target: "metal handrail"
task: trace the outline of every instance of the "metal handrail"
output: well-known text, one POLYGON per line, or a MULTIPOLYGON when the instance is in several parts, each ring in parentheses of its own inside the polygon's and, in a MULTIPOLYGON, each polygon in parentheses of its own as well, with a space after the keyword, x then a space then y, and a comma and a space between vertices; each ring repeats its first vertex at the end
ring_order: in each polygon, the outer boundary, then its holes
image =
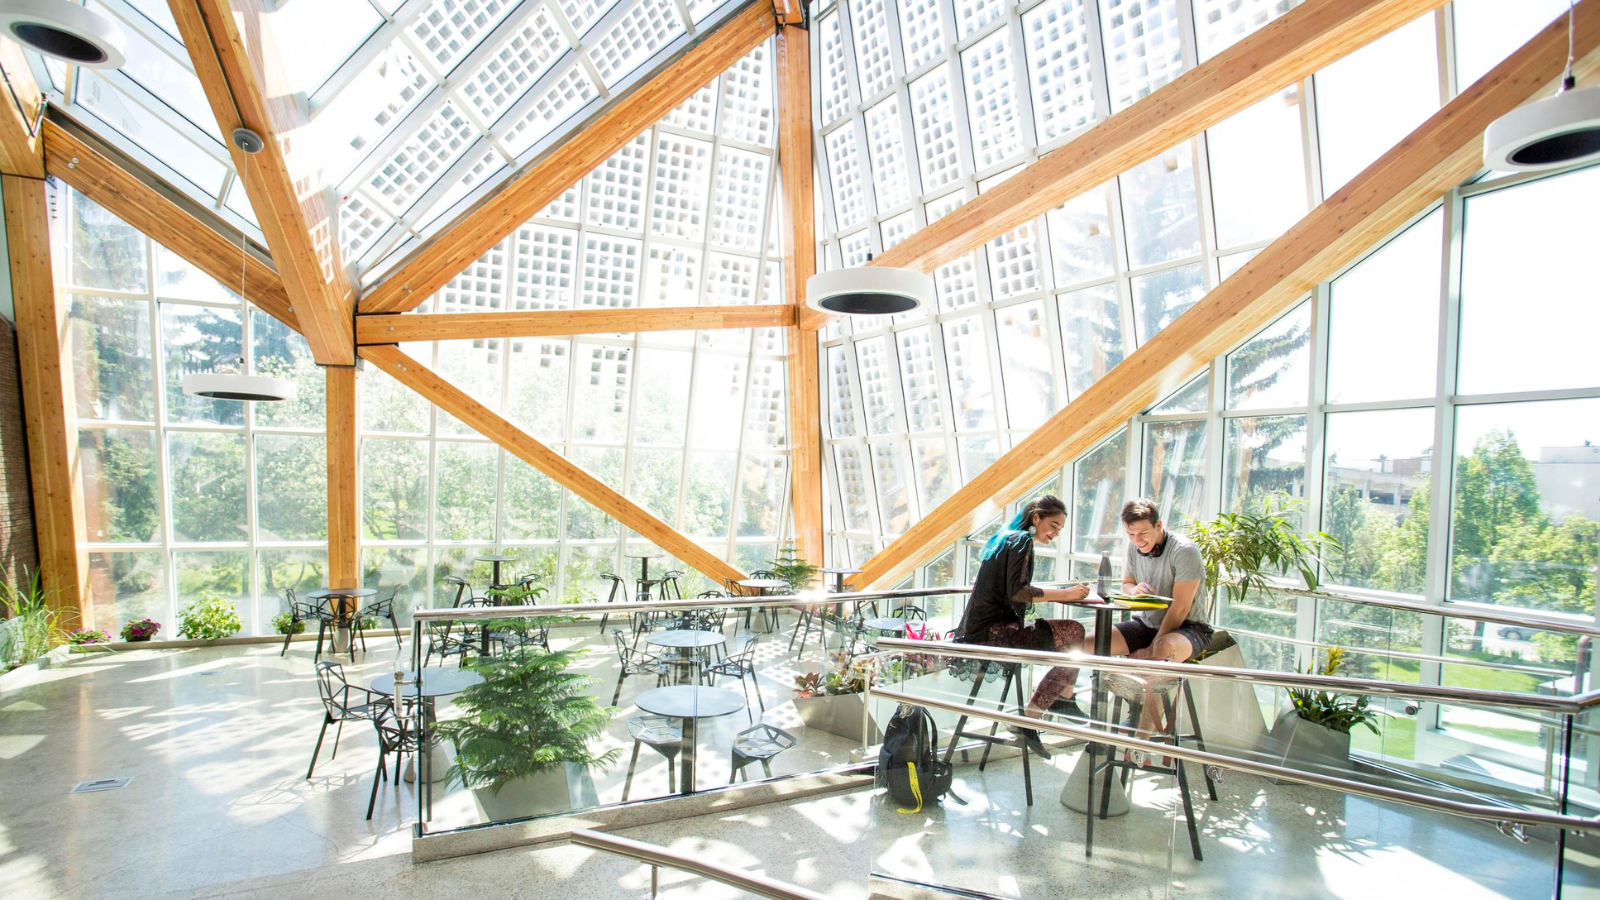
POLYGON ((1369 679, 1211 666, 1202 664, 1097 656, 1079 652, 1037 651, 941 641, 920 641, 880 636, 876 642, 879 650, 925 653, 1006 663, 1098 669, 1176 677, 1193 677, 1295 688, 1309 688, 1348 694, 1368 694, 1470 705, 1528 709, 1574 715, 1600 703, 1600 689, 1566 697, 1415 684, 1369 679))
POLYGON ((1447 606, 1434 606, 1406 601, 1309 590, 1284 586, 1272 585, 1270 591, 1320 600, 1358 604, 1418 614, 1519 626, 1531 629, 1600 637, 1600 626, 1553 618, 1455 605, 1447 606))
POLYGON ((1216 766, 1263 777, 1281 779, 1355 795, 1492 822, 1498 826, 1541 825, 1577 832, 1600 834, 1600 819, 1531 810, 1466 803, 1410 793, 1399 789, 1207 752, 1116 733, 927 697, 914 696, 903 692, 868 687, 868 699, 877 698, 990 721, 1009 726, 1034 729, 1082 740, 1141 750, 1155 756, 1170 756, 1205 766, 1216 766))
MULTIPOLYGON (((840 594, 818 590, 791 595, 766 597, 695 598, 667 601, 571 604, 479 608, 469 617, 454 608, 413 610, 413 617, 428 621, 454 621, 460 619, 514 618, 532 615, 591 614, 619 613, 648 610, 764 607, 803 604, 829 604, 865 600, 910 598, 971 593, 971 585, 867 592, 848 592, 840 594)), ((1325 601, 1351 603, 1437 617, 1515 625, 1539 630, 1600 638, 1600 627, 1543 617, 1456 606, 1433 606, 1397 600, 1307 590, 1274 584, 1269 591, 1325 601)), ((1078 581, 1040 582, 1040 586, 1064 586, 1083 583, 1078 581)))
POLYGON ((688 598, 680 600, 662 600, 572 604, 553 604, 460 608, 417 609, 411 615, 418 621, 473 621, 544 616, 598 615, 685 610, 765 608, 800 605, 829 605, 970 593, 970 587, 954 587, 835 593, 818 590, 789 595, 760 597, 688 598))
POLYGON ((651 897, 655 898, 659 889, 658 868, 664 866, 693 873, 755 895, 773 900, 828 900, 827 896, 758 874, 713 864, 675 853, 659 846, 586 829, 577 829, 571 832, 570 841, 574 844, 631 858, 651 865, 651 897))

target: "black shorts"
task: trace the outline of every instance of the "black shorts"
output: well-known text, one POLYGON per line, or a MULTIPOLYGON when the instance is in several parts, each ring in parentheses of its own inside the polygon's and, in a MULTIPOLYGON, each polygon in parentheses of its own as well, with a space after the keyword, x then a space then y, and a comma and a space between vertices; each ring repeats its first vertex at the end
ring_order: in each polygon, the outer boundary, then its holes
MULTIPOLYGON (((1141 619, 1136 618, 1121 623, 1117 623, 1114 627, 1123 638, 1130 653, 1150 647, 1156 638, 1159 631, 1158 626, 1153 626, 1141 619)), ((1214 630, 1208 624, 1197 622, 1187 622, 1170 632, 1188 640, 1192 648, 1187 658, 1192 659, 1205 651, 1212 641, 1214 630)))

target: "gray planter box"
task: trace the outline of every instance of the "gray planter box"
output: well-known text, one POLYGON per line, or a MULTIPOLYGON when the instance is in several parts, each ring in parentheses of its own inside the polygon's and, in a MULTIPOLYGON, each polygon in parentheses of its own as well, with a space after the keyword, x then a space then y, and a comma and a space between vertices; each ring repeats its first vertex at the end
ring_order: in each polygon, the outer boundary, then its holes
POLYGON ((597 794, 592 777, 587 770, 572 763, 564 763, 563 768, 550 770, 506 783, 497 791, 487 788, 475 788, 472 795, 485 822, 498 822, 545 815, 598 806, 597 794))
POLYGON ((1324 772, 1350 771, 1352 767, 1349 759, 1350 735, 1311 722, 1299 716, 1292 707, 1281 713, 1270 731, 1265 749, 1285 768, 1324 772))
POLYGON ((863 734, 864 702, 862 693, 837 695, 824 695, 806 698, 797 698, 793 701, 802 720, 809 729, 814 729, 839 736, 858 743, 871 744, 881 740, 881 732, 873 717, 866 716, 869 734, 863 734))

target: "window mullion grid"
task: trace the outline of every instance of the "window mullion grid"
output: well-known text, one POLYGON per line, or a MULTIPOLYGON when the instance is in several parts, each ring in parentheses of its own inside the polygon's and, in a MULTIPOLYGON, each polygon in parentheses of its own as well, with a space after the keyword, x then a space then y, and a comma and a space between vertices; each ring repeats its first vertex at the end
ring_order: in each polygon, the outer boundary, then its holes
POLYGON ((1085 34, 1090 46, 1088 56, 1092 81, 1091 90, 1094 101, 1096 122, 1103 121, 1111 115, 1111 105, 1109 87, 1109 70, 1104 51, 1104 32, 1101 27, 1099 6, 1097 0, 1084 0, 1082 8, 1084 13, 1085 34))
MULTIPOLYGON (((567 359, 568 371, 565 410, 560 449, 564 458, 571 460, 573 452, 573 419, 580 368, 580 345, 576 336, 566 338, 568 346, 567 359)), ((556 568, 557 596, 565 597, 567 578, 567 551, 569 546, 568 523, 571 512, 572 492, 563 486, 560 491, 558 506, 559 512, 557 531, 557 564, 556 568)), ((580 231, 577 245, 581 253, 581 200, 584 193, 580 186, 580 231)), ((575 278, 572 304, 576 307, 578 283, 575 278)))
POLYGON ((1209 168, 1208 133, 1203 131, 1190 140, 1190 148, 1199 222, 1200 252, 1205 287, 1208 292, 1219 283, 1220 270, 1216 260, 1216 226, 1209 168))
POLYGON ((1023 166, 1038 160, 1039 137, 1033 103, 1032 83, 1026 50, 1026 39, 1020 13, 1014 8, 1008 11, 1006 19, 1007 37, 1014 76, 1012 80, 1013 97, 1017 103, 1016 113, 1019 123, 1019 132, 1023 146, 1023 166))
MULTIPOLYGON (((172 550, 174 539, 171 476, 165 426, 167 421, 166 356, 162 339, 161 310, 154 288, 158 278, 154 241, 147 238, 144 243, 149 290, 145 298, 150 312, 151 343, 154 366, 155 403, 154 422, 158 502, 161 513, 159 539, 166 590, 169 621, 176 627, 178 604, 176 564, 172 550)), ((78 213, 74 208, 71 218, 76 220, 78 213)))
MULTIPOLYGON (((964 190, 963 197, 969 200, 977 196, 978 186, 974 176, 977 170, 966 96, 966 82, 963 63, 956 39, 958 34, 953 0, 939 0, 940 9, 945 18, 947 38, 945 56, 948 66, 951 109, 961 161, 961 178, 941 189, 940 196, 945 196, 958 187, 964 190)), ((915 111, 908 109, 908 115, 915 111)))
POLYGON ((1448 4, 1434 10, 1439 83, 1439 98, 1441 107, 1449 103, 1456 93, 1457 74, 1454 17, 1454 4, 1448 4))
POLYGON ((1126 230, 1122 209, 1120 176, 1109 180, 1104 187, 1093 189, 1102 192, 1107 207, 1108 221, 1113 251, 1113 264, 1121 325, 1122 342, 1125 356, 1131 356, 1141 346, 1133 303, 1133 295, 1125 237, 1126 230))
POLYGON ((892 325, 886 332, 885 339, 886 354, 885 363, 887 370, 897 382, 896 389, 887 391, 899 425, 896 437, 901 441, 902 462, 906 479, 903 485, 908 497, 908 506, 913 524, 925 515, 916 482, 914 455, 911 448, 911 421, 904 391, 904 371, 901 365, 897 335, 892 325))
MULTIPOLYGON (((1301 531, 1307 538, 1314 535, 1323 528, 1326 448, 1326 415, 1319 411, 1326 396, 1331 293, 1328 282, 1324 281, 1316 286, 1309 301, 1312 305, 1310 344, 1309 405, 1305 412, 1307 438, 1304 474, 1305 505, 1302 512, 1301 531)), ((1296 638, 1306 642, 1315 642, 1319 612, 1318 600, 1301 596, 1297 599, 1296 638)))
POLYGON ((953 494, 967 483, 960 455, 960 445, 953 401, 953 391, 942 324, 938 316, 932 316, 927 322, 930 344, 930 351, 934 372, 934 384, 938 390, 941 415, 945 425, 942 438, 946 446, 947 467, 950 474, 953 494))
POLYGON ((878 490, 876 474, 873 466, 870 428, 867 422, 867 409, 864 401, 865 393, 860 374, 856 345, 861 338, 857 337, 846 341, 844 354, 847 387, 852 397, 852 407, 856 424, 854 441, 860 449, 863 487, 867 494, 868 525, 875 549, 881 546, 883 533, 877 502, 878 490))
MULTIPOLYGON (((1455 476, 1455 402, 1458 344, 1460 334, 1462 249, 1464 233, 1464 200, 1458 191, 1452 190, 1446 197, 1443 209, 1444 216, 1438 345, 1433 452, 1429 486, 1430 514, 1425 572, 1424 603, 1443 607, 1448 597, 1451 562, 1453 480, 1455 476)), ((1441 616, 1423 625, 1421 652, 1428 656, 1443 656, 1446 645, 1446 619, 1441 616)), ((1441 707, 1437 702, 1427 702, 1419 713, 1416 752, 1421 753, 1439 727, 1441 707)), ((1442 684, 1443 666, 1425 659, 1420 663, 1419 684, 1442 684)))
POLYGON ((308 118, 313 122, 345 88, 403 35, 412 20, 430 5, 431 0, 405 0, 391 13, 385 13, 374 3, 374 8, 384 20, 352 54, 319 86, 307 96, 308 118))

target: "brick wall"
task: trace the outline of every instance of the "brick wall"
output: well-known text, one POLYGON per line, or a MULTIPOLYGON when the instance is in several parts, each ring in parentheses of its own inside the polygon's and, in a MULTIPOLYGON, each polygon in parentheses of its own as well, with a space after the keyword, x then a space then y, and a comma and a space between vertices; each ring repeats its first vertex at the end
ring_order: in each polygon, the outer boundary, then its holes
POLYGON ((38 561, 21 393, 15 328, 4 317, 0 317, 0 572, 13 581, 20 580, 23 565, 31 572, 37 570, 38 561))

